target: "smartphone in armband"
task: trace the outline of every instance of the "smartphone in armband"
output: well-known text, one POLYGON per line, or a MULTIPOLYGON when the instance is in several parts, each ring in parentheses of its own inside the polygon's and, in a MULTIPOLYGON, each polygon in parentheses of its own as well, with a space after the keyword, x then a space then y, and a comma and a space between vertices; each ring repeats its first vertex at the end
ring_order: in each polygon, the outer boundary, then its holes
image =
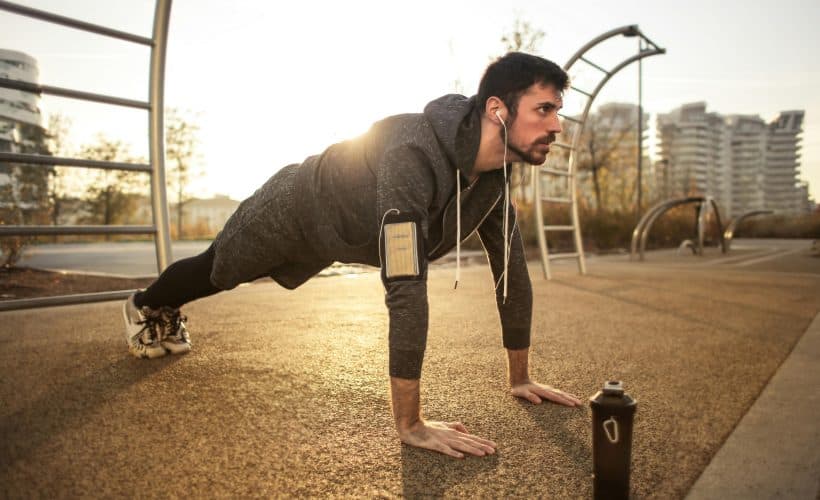
POLYGON ((424 249, 423 239, 419 233, 419 226, 416 220, 410 216, 401 214, 388 214, 385 218, 381 243, 383 259, 382 266, 382 276, 384 280, 389 281, 400 279, 420 279, 423 273, 425 260, 423 256, 424 249))

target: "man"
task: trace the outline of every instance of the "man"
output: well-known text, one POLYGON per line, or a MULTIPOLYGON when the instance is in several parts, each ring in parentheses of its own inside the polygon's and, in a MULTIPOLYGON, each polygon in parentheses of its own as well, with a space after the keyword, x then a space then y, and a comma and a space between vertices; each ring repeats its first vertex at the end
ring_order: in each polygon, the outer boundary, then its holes
MULTIPOLYGON (((480 456, 495 453, 496 443, 470 434, 461 423, 423 420, 419 400, 419 383, 428 327, 427 264, 454 249, 460 254, 460 242, 477 229, 486 252, 496 284, 496 298, 502 326, 502 342, 508 353, 510 393, 539 405, 544 398, 566 406, 581 407, 579 398, 529 379, 528 368, 532 306, 532 290, 508 185, 511 160, 541 165, 561 128, 558 115, 568 78, 562 68, 542 58, 521 53, 510 53, 491 64, 482 78, 477 96, 448 95, 428 103, 423 114, 397 115, 377 122, 365 136, 331 146, 321 154, 282 169, 240 206, 205 253, 170 265, 151 286, 129 298, 124 307, 127 344, 134 355, 147 358, 190 351, 191 345, 179 307, 188 302, 267 275, 289 290, 295 288, 336 260, 380 266, 389 316, 389 368, 394 419, 401 442, 462 458, 465 453, 480 456)), ((457 263, 456 286, 460 270, 457 263)))

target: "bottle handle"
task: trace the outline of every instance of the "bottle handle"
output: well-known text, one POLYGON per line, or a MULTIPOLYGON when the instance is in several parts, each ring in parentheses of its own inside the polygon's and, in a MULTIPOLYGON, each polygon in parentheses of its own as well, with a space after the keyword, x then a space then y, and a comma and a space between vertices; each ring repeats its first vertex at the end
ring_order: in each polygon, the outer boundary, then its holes
POLYGON ((614 416, 609 416, 611 417, 603 422, 603 428, 607 438, 611 444, 616 444, 619 442, 619 426, 617 421, 614 416))

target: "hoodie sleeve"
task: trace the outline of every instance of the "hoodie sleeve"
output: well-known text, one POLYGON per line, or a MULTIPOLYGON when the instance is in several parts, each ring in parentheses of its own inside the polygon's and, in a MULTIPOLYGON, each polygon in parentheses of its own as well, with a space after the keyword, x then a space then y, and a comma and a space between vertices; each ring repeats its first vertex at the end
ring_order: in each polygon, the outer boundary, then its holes
POLYGON ((419 244, 417 248, 418 274, 411 276, 387 278, 385 268, 385 255, 380 255, 382 267, 382 279, 385 289, 385 302, 389 312, 389 376, 419 380, 428 331, 427 262, 424 250, 428 236, 428 210, 432 202, 435 188, 434 179, 429 160, 422 152, 414 148, 405 146, 387 152, 377 175, 377 205, 379 221, 384 221, 380 230, 380 251, 384 253, 384 228, 395 216, 404 221, 414 222, 419 244))
POLYGON ((502 327, 503 346, 508 349, 523 349, 530 346, 530 341, 532 310, 532 289, 523 248, 523 244, 518 225, 513 223, 516 217, 513 205, 509 204, 510 217, 509 224, 514 228, 509 240, 511 244, 508 271, 508 295, 505 304, 503 300, 504 244, 503 221, 503 209, 504 203, 502 199, 478 228, 478 233, 487 255, 496 286, 496 299, 502 327))

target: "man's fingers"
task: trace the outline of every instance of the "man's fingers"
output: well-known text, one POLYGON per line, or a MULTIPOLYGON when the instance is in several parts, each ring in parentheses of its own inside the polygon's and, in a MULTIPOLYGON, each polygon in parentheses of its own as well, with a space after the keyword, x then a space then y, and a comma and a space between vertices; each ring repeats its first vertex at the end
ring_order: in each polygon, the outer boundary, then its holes
POLYGON ((559 391, 550 390, 546 390, 542 395, 546 398, 554 402, 573 407, 577 405, 575 400, 572 399, 559 391))
POLYGON ((456 458, 464 458, 464 454, 441 442, 437 442, 433 448, 434 450, 453 457, 456 458))
POLYGON ((538 395, 533 392, 528 392, 525 396, 528 400, 534 404, 539 404, 543 401, 542 400, 538 395))
POLYGON ((484 443, 475 437, 464 439, 464 442, 483 451, 486 454, 494 454, 496 450, 495 451, 495 447, 484 443))
POLYGON ((559 394, 552 393, 548 393, 544 396, 551 401, 561 404, 569 406, 575 406, 575 403, 571 401, 567 398, 559 394))
POLYGON ((490 447, 494 449, 497 448, 497 444, 493 441, 488 439, 483 438, 473 435, 468 435, 469 438, 482 444, 490 447))
POLYGON ((577 396, 571 393, 568 393, 564 391, 556 390, 565 397, 569 398, 572 401, 577 405, 581 405, 582 403, 581 399, 577 396))
POLYGON ((485 456, 488 452, 480 448, 478 444, 474 444, 469 441, 465 439, 461 438, 462 439, 454 439, 449 443, 450 447, 454 448, 460 451, 465 452, 477 456, 485 456))
POLYGON ((460 441, 465 443, 469 445, 480 449, 489 454, 495 453, 497 445, 492 441, 468 434, 457 436, 460 441))
POLYGON ((448 426, 460 432, 464 433, 468 433, 468 431, 464 425, 460 422, 450 422, 452 423, 448 423, 448 426))
POLYGON ((581 406, 583 404, 581 400, 576 396, 574 394, 563 392, 565 391, 559 391, 562 395, 563 396, 568 399, 577 406, 581 406))
POLYGON ((497 447, 496 443, 488 439, 482 438, 478 436, 470 434, 464 425, 460 422, 451 422, 446 425, 461 433, 460 438, 465 439, 469 442, 471 441, 475 443, 474 445, 482 449, 486 452, 490 453, 494 452, 497 447))
POLYGON ((565 392, 548 386, 549 387, 536 387, 533 392, 537 391, 540 396, 554 402, 573 407, 582 405, 582 402, 576 397, 571 394, 565 392))

